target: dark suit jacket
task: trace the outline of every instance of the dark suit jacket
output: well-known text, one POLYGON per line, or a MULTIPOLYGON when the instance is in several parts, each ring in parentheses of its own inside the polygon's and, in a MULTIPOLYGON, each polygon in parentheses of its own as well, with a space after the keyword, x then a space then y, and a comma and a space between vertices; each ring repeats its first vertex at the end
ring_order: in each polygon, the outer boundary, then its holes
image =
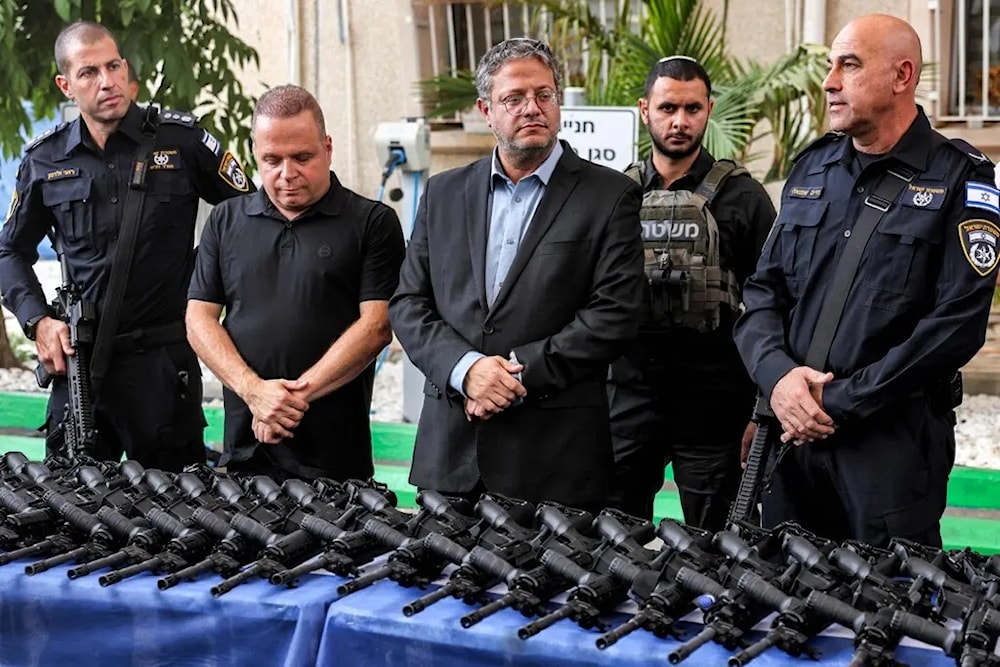
POLYGON ((390 303, 391 323, 408 356, 427 378, 410 479, 416 486, 454 492, 469 491, 481 479, 489 490, 535 501, 549 499, 567 503, 602 503, 613 462, 604 385, 608 365, 635 336, 643 273, 640 219, 641 190, 628 176, 580 159, 565 141, 565 147, 493 306, 488 309, 484 282, 488 192, 492 156, 430 178, 421 200, 396 293, 390 303), (462 396, 448 387, 448 378, 456 362, 469 350, 506 357, 513 350, 524 367, 522 380, 528 394, 523 404, 512 407, 487 421, 465 419, 462 396))

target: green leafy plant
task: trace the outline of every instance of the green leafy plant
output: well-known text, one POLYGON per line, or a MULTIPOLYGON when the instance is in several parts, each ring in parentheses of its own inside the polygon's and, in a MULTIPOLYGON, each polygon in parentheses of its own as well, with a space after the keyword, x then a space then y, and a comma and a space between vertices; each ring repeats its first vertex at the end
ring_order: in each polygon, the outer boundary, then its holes
MULTIPOLYGON (((687 55, 699 61, 712 79, 715 105, 703 142, 715 157, 733 157, 746 160, 754 156, 754 143, 769 137, 774 141, 767 181, 785 178, 795 154, 822 131, 825 110, 822 82, 826 67, 826 47, 804 44, 767 65, 751 61, 743 62, 729 53, 725 38, 725 12, 721 18, 699 0, 643 0, 640 6, 625 0, 607 23, 602 22, 586 0, 537 0, 527 3, 537 20, 532 20, 536 36, 547 40, 564 62, 570 82, 580 82, 586 87, 589 104, 632 107, 643 93, 645 77, 656 61, 667 55, 687 55), (637 7, 641 20, 634 26, 637 7)), ((437 116, 449 115, 475 102, 475 91, 470 72, 458 72, 454 76, 442 75, 421 84, 429 114, 437 116)), ((648 154, 650 140, 642 132, 639 141, 640 154, 648 154)))
POLYGON ((192 110, 202 116, 202 125, 244 155, 249 155, 249 129, 243 121, 251 115, 255 99, 245 93, 239 71, 259 64, 257 52, 230 31, 238 22, 232 0, 63 0, 0 0, 0 81, 4 81, 4 94, 0 98, 0 149, 7 158, 17 157, 34 120, 52 117, 65 100, 52 80, 57 72, 52 51, 56 36, 65 25, 79 19, 95 20, 109 28, 119 40, 123 56, 138 70, 143 91, 140 99, 151 100, 166 108, 192 110), (32 118, 22 103, 30 102, 32 118))

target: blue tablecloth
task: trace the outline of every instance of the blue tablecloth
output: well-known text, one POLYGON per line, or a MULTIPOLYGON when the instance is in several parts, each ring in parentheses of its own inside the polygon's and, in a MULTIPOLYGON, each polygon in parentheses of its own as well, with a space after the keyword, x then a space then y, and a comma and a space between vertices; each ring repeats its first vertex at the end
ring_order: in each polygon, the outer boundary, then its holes
MULTIPOLYGON (((401 606, 426 592, 383 581, 364 591, 336 600, 337 577, 308 575, 296 589, 276 588, 261 580, 239 587, 216 600, 207 591, 219 578, 210 576, 160 592, 154 575, 144 574, 107 588, 99 587, 97 573, 72 582, 66 576, 66 566, 30 578, 23 574, 24 561, 0 567, 0 663, 4 666, 179 666, 304 667, 309 665, 375 667, 479 667, 483 665, 513 665, 529 667, 570 667, 613 664, 628 667, 664 666, 675 641, 660 640, 640 630, 603 652, 593 645, 598 633, 584 631, 564 620, 525 642, 517 638, 516 629, 528 621, 515 611, 505 610, 468 630, 460 628, 458 619, 472 608, 450 598, 409 619, 401 614, 401 606)), ((846 665, 853 651, 849 639, 822 636, 815 644, 824 653, 820 662, 796 661, 774 650, 752 662, 759 667, 796 665, 846 665)), ((954 664, 939 651, 900 646, 896 658, 915 667, 936 667, 954 664)), ((729 653, 714 644, 705 646, 685 665, 725 665, 729 653)))
POLYGON ((67 566, 30 577, 23 573, 25 561, 0 567, 0 664, 6 666, 127 666, 272 666, 301 667, 314 664, 329 604, 336 596, 337 578, 309 574, 299 589, 276 588, 261 579, 238 587, 217 600, 209 594, 209 587, 219 581, 218 575, 207 575, 194 582, 183 583, 167 591, 158 591, 154 575, 142 574, 104 589, 98 584, 98 572, 74 581, 66 577, 67 566))
MULTIPOLYGON (((515 665, 519 667, 577 667, 583 665, 614 665, 618 667, 663 667, 669 664, 667 657, 677 641, 658 639, 644 631, 637 631, 602 652, 595 647, 596 631, 584 631, 569 621, 561 621, 525 642, 517 638, 516 630, 529 621, 516 611, 504 610, 467 630, 460 626, 459 619, 472 609, 458 600, 447 599, 410 618, 401 615, 400 607, 427 592, 402 588, 387 582, 382 582, 368 589, 341 599, 330 606, 317 664, 340 667, 480 667, 484 665, 515 665)), ((847 665, 853 653, 853 646, 848 638, 820 637, 812 644, 823 652, 820 661, 797 660, 773 649, 750 663, 754 667, 822 666, 847 665)), ((942 667, 955 664, 939 650, 900 645, 896 651, 897 660, 915 667, 942 667)), ((731 653, 714 644, 703 647, 681 665, 702 666, 725 666, 731 653)))

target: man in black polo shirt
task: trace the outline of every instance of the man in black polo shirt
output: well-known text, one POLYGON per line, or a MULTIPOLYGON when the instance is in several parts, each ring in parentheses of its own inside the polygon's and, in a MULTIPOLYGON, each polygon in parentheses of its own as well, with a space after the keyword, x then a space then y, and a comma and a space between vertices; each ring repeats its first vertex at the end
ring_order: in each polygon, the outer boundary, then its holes
POLYGON ((225 384, 225 461, 230 470, 285 477, 369 477, 373 472, 369 418, 374 372, 372 361, 392 337, 386 308, 397 283, 405 246, 398 218, 389 207, 364 198, 343 187, 331 171, 332 146, 319 105, 313 96, 297 86, 283 86, 267 91, 257 103, 252 120, 253 149, 263 178, 263 190, 216 207, 204 231, 188 296, 187 324, 189 340, 200 357, 225 384), (227 315, 219 323, 223 305, 227 315))
MULTIPOLYGON (((692 326, 706 305, 692 289, 689 310, 667 320, 640 322, 640 337, 631 352, 611 365, 608 388, 616 469, 610 504, 638 516, 652 517, 654 495, 663 483, 663 463, 671 461, 686 523, 714 530, 722 529, 739 484, 741 439, 748 443, 753 430, 749 424, 755 389, 742 364, 731 336, 743 282, 752 272, 776 213, 766 191, 740 168, 722 182, 707 207, 718 226, 719 271, 732 288, 728 303, 716 303, 718 318, 701 317, 702 325, 692 326)), ((634 173, 644 189, 643 220, 671 222, 669 212, 649 210, 658 195, 662 201, 675 201, 667 191, 698 191, 717 162, 701 145, 713 103, 709 78, 702 65, 683 55, 659 60, 647 77, 644 97, 639 100, 640 115, 653 143, 651 155, 634 173)), ((707 234, 706 228, 694 235, 691 225, 672 222, 669 255, 686 246, 693 247, 707 234)), ((655 306, 649 293, 645 296, 647 312, 655 306)))

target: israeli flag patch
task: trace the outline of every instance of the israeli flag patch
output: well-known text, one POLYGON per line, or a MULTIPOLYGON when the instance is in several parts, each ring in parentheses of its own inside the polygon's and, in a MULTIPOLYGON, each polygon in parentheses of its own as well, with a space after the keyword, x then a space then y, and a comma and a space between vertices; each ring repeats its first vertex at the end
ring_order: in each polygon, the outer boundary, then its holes
POLYGON ((1000 215, 1000 190, 985 184, 976 182, 970 182, 966 184, 966 206, 979 208, 990 211, 996 214, 1000 215))

